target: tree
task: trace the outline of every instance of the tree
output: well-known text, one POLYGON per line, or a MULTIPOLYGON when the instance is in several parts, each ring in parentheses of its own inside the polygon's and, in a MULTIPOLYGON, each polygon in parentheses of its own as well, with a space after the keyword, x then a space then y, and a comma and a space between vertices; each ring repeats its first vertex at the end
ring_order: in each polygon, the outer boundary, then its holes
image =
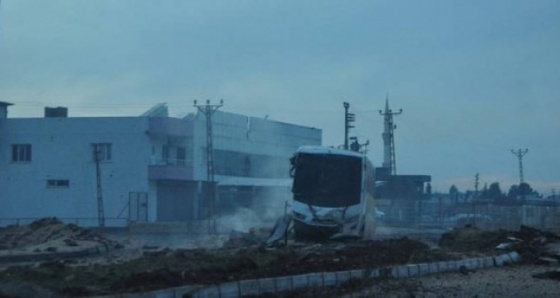
POLYGON ((512 185, 511 186, 508 192, 507 196, 508 198, 513 200, 517 199, 517 194, 518 196, 519 190, 518 185, 514 185, 516 184, 512 185))
POLYGON ((508 193, 508 198, 512 199, 516 199, 531 195, 540 196, 540 194, 536 191, 527 183, 523 182, 518 185, 512 185, 509 190, 508 193))
POLYGON ((534 191, 528 183, 522 182, 524 183, 520 183, 518 189, 518 194, 522 196, 524 195, 528 195, 533 194, 534 191))
POLYGON ((499 200, 503 198, 504 196, 503 192, 502 191, 498 182, 495 182, 491 183, 487 191, 487 195, 486 198, 494 200, 499 200))

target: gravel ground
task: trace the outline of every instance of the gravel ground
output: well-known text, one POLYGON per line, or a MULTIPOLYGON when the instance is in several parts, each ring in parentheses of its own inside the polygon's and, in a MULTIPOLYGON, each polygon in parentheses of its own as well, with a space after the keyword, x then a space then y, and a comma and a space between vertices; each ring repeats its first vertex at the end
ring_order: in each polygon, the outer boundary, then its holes
POLYGON ((344 297, 544 297, 560 297, 560 280, 534 278, 532 275, 551 271, 560 270, 558 267, 536 266, 530 265, 520 266, 522 265, 482 270, 466 274, 458 273, 450 273, 403 280, 389 280, 379 281, 372 285, 360 289, 350 294, 340 295, 344 297))

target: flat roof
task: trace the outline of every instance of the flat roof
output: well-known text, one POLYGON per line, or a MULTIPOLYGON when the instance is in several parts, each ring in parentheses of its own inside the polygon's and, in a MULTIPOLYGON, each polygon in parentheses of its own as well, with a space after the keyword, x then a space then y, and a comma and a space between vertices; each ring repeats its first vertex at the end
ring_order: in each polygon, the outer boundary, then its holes
POLYGON ((217 182, 219 186, 269 186, 288 187, 292 185, 292 179, 270 178, 254 178, 238 177, 233 178, 226 178, 217 182))
POLYGON ((0 101, 0 106, 9 106, 14 105, 14 104, 6 102, 0 101))
POLYGON ((343 155, 357 157, 361 158, 365 156, 364 154, 357 152, 349 150, 340 149, 329 147, 317 145, 306 145, 299 147, 296 152, 298 153, 321 154, 330 154, 343 155))

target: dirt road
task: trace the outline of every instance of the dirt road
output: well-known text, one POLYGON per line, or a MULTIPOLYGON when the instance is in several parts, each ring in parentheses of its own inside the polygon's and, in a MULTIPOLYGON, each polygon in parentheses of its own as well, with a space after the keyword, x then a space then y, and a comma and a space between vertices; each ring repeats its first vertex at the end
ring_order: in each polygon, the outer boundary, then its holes
POLYGON ((560 297, 560 280, 534 278, 532 275, 551 271, 555 268, 541 266, 511 266, 513 267, 493 268, 465 274, 459 273, 451 273, 404 280, 388 280, 355 292, 345 297, 560 297))
POLYGON ((354 280, 335 288, 309 289, 264 295, 262 297, 284 298, 291 297, 342 297, 346 298, 367 297, 386 297, 401 298, 420 297, 429 298, 452 297, 475 297, 479 298, 488 297, 537 297, 541 298, 552 297, 560 297, 560 268, 555 267, 528 265, 516 265, 507 267, 494 268, 464 273, 448 273, 432 275, 416 278, 397 280, 399 279, 375 280, 363 282, 354 280), (532 275, 555 271, 555 279, 542 279, 533 277, 532 275))

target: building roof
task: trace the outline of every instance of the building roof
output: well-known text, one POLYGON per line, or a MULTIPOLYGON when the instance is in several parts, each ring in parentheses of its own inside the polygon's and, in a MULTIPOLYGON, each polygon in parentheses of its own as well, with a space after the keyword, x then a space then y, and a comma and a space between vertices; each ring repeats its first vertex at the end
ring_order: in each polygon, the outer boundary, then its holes
POLYGON ((217 185, 224 186, 270 186, 289 187, 292 183, 292 179, 282 179, 256 178, 236 177, 231 178, 227 178, 219 181, 217 185))

